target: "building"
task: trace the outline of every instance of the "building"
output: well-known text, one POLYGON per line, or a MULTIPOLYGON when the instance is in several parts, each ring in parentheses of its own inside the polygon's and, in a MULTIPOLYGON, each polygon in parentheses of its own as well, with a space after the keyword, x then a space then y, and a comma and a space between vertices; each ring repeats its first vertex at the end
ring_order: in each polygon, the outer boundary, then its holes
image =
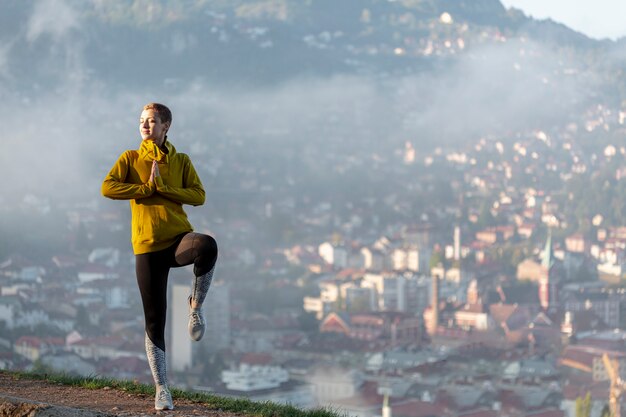
POLYGON ((253 365, 245 363, 241 363, 237 369, 223 371, 221 377, 222 381, 225 385, 227 389, 237 391, 246 392, 276 388, 289 380, 289 375, 287 371, 278 366, 266 365, 253 365))
POLYGON ((600 381, 608 381, 609 379, 602 357, 605 353, 617 364, 618 374, 621 379, 626 379, 626 353, 617 351, 612 351, 605 349, 591 346, 581 345, 570 345, 565 348, 558 359, 558 365, 575 370, 590 377, 591 381, 597 382, 600 381))
POLYGON ((54 353, 63 349, 65 344, 64 340, 60 338, 45 338, 45 339, 34 336, 22 336, 15 341, 13 348, 14 352, 32 362, 34 362, 39 359, 45 354, 54 353))
POLYGON ((319 297, 312 297, 308 296, 303 299, 303 310, 309 313, 314 313, 317 320, 320 320, 333 310, 335 306, 335 302, 325 302, 319 297))
POLYGON ((96 374, 96 367, 91 363, 82 359, 75 354, 67 352, 58 352, 60 353, 42 355, 39 359, 43 365, 51 368, 56 371, 71 375, 87 376, 96 374))
POLYGON ((375 295, 376 300, 375 304, 378 311, 406 311, 406 298, 405 287, 406 281, 404 277, 400 275, 391 275, 370 273, 366 273, 363 279, 361 286, 365 288, 371 288, 375 295))
MULTIPOLYGON (((173 370, 184 371, 192 367, 194 354, 198 344, 193 342, 189 335, 187 326, 189 315, 188 298, 190 294, 190 284, 175 283, 171 288, 169 306, 169 336, 165 337, 169 344, 169 348, 171 353, 168 357, 173 370)), ((231 342, 230 311, 230 288, 222 281, 213 281, 205 299, 203 306, 206 326, 203 338, 199 343, 204 343, 208 351, 215 351, 229 347, 231 342)))
MULTIPOLYGON (((192 367, 192 341, 189 335, 188 329, 186 324, 189 318, 189 312, 188 297, 190 293, 190 289, 189 285, 176 284, 171 286, 171 298, 170 317, 168 321, 170 325, 169 337, 170 343, 170 348, 168 354, 170 368, 175 371, 185 371, 192 367)), ((207 304, 205 302, 205 309, 207 304)))
POLYGON ((557 279, 554 267, 554 258, 552 246, 552 237, 550 231, 541 258, 541 273, 539 279, 539 301, 542 308, 546 311, 553 311, 558 305, 557 279))
POLYGON ((440 297, 439 286, 439 279, 436 275, 432 275, 432 281, 430 307, 424 311, 424 319, 426 327, 427 332, 432 335, 436 332, 439 326, 439 301, 440 297))
POLYGON ((446 359, 445 354, 440 351, 427 349, 418 351, 410 351, 410 352, 394 349, 386 351, 374 353, 368 357, 365 367, 367 371, 376 373, 383 372, 409 372, 425 365, 430 365, 446 359))
POLYGON ((344 245, 334 244, 329 242, 325 242, 320 244, 318 248, 318 253, 322 259, 330 265, 332 265, 336 268, 346 268, 348 265, 348 249, 344 245))
POLYGON ((350 314, 344 313, 330 313, 320 324, 320 332, 325 333, 340 333, 352 339, 367 341, 381 341, 390 343, 394 345, 409 343, 414 343, 420 340, 422 335, 422 320, 418 317, 410 316, 403 313, 377 312, 371 313, 350 314))
POLYGON ((237 368, 223 371, 221 375, 221 385, 211 390, 212 393, 228 397, 244 397, 255 402, 268 402, 292 405, 298 407, 312 407, 316 405, 314 400, 313 387, 308 383, 290 380, 288 371, 281 367, 270 363, 272 358, 268 355, 248 354, 243 357, 237 368))
POLYGON ((455 324, 459 327, 467 330, 471 329, 480 330, 489 330, 495 327, 493 322, 485 305, 481 303, 474 304, 466 304, 454 313, 455 324))
POLYGON ((318 405, 326 405, 331 402, 337 400, 355 396, 364 382, 363 374, 359 371, 353 369, 335 368, 326 366, 316 367, 307 380, 312 386, 316 401, 318 405))
POLYGON ((619 297, 615 294, 610 294, 606 292, 594 291, 583 291, 571 291, 563 294, 563 309, 568 312, 577 313, 588 311, 592 311, 608 326, 612 328, 619 328, 620 314, 620 302, 619 297))
POLYGON ((230 347, 231 339, 230 312, 230 285, 221 280, 214 280, 205 300, 204 305, 204 314, 206 325, 204 340, 210 350, 214 351, 230 347))
POLYGON ((0 290, 0 322, 4 322, 8 329, 12 329, 14 327, 16 318, 21 310, 22 306, 18 295, 4 295, 0 290))
POLYGON ((363 257, 364 263, 363 267, 368 270, 375 271, 383 271, 385 264, 385 256, 383 251, 375 248, 363 247, 360 251, 363 257))
POLYGON ((412 225, 405 227, 402 233, 405 244, 414 245, 420 248, 430 248, 432 245, 434 226, 427 224, 418 224, 416 225, 412 225))
POLYGON ((565 246, 566 250, 570 252, 584 254, 588 252, 590 248, 590 243, 581 233, 577 233, 566 237, 565 242, 565 246))
POLYGON ((430 302, 431 285, 430 278, 426 276, 421 276, 413 275, 406 278, 405 291, 406 303, 406 307, 405 311, 409 314, 421 315, 425 308, 427 308, 430 302))
POLYGON ((33 362, 40 358, 41 355, 47 351, 47 347, 39 337, 31 336, 22 336, 15 342, 13 348, 15 353, 33 362))

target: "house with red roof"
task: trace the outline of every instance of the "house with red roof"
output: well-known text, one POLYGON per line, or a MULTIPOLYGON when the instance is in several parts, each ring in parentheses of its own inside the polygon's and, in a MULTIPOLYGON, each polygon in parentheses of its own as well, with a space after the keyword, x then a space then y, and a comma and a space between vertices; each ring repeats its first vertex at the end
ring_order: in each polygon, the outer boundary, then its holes
POLYGON ((393 345, 406 342, 413 343, 419 341, 422 335, 422 324, 419 318, 402 313, 392 312, 378 312, 354 314, 333 312, 326 316, 320 325, 320 332, 325 333, 340 333, 345 335, 350 338, 367 341, 384 340, 389 342, 393 345))
POLYGON ((13 348, 15 353, 33 362, 39 359, 43 354, 58 351, 64 348, 65 342, 62 338, 42 338, 35 336, 22 336, 15 341, 13 348))

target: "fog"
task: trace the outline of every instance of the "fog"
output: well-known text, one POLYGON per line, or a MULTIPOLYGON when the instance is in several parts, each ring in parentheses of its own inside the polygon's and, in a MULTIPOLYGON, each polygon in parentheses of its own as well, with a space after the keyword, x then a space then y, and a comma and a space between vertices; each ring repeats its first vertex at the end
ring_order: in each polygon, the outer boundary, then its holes
MULTIPOLYGON (((167 35, 154 36, 154 42, 127 49, 122 43, 108 44, 87 34, 100 4, 55 0, 46 0, 13 7, 14 14, 25 21, 18 31, 0 31, 0 111, 3 129, 0 174, 5 179, 0 186, 0 208, 14 210, 29 201, 67 205, 89 203, 106 204, 100 193, 100 183, 121 152, 139 147, 138 118, 144 103, 155 101, 167 104, 174 113, 169 138, 179 151, 190 154, 210 195, 218 190, 236 191, 240 181, 222 182, 221 172, 237 176, 234 164, 259 173, 269 166, 288 166, 313 184, 323 172, 328 182, 330 164, 356 157, 367 165, 373 156, 389 159, 409 141, 422 156, 440 145, 464 149, 482 136, 509 136, 513 133, 562 125, 575 116, 598 87, 595 74, 583 74, 582 64, 557 55, 553 46, 524 39, 470 46, 464 52, 421 71, 401 70, 412 58, 398 57, 397 71, 341 72, 316 76, 307 71, 273 82, 240 81, 235 77, 221 81, 202 76, 204 68, 192 69, 198 76, 186 77, 185 61, 165 79, 154 76, 159 62, 176 62, 182 59, 178 50, 171 50, 167 35), (111 75, 116 67, 128 59, 146 61, 145 79, 137 84, 111 75), (101 50, 120 50, 115 59, 97 60, 101 50)), ((341 195, 355 185, 339 177, 332 183, 334 195, 341 195)), ((620 60, 624 56, 614 51, 612 60, 620 60)), ((186 35, 178 28, 172 39, 186 35)), ((241 62, 254 62, 254 57, 241 57, 241 62)), ((384 198, 385 188, 373 192, 384 198)), ((285 181, 274 173, 273 181, 285 181)), ((121 29, 104 25, 110 32, 121 29)))
MULTIPOLYGON (((141 308, 132 277, 128 202, 109 201, 100 195, 101 182, 120 154, 140 146, 138 123, 142 107, 149 102, 162 102, 171 108, 174 118, 168 136, 179 152, 189 153, 208 193, 205 206, 186 209, 195 230, 215 236, 221 247, 217 278, 233 286, 233 310, 242 318, 259 313, 271 320, 272 313, 284 310, 301 314, 303 297, 317 295, 317 276, 307 281, 308 250, 331 238, 374 240, 393 233, 411 221, 452 220, 459 187, 451 185, 465 174, 444 164, 428 166, 422 162, 438 148, 468 151, 483 137, 497 138, 510 150, 511 142, 537 136, 535 130, 542 130, 554 138, 570 122, 580 123, 582 112, 597 104, 598 90, 607 89, 605 75, 593 73, 590 66, 553 44, 522 38, 469 43, 446 56, 421 57, 363 52, 359 55, 343 44, 330 52, 352 62, 342 67, 312 60, 288 72, 269 60, 280 53, 279 46, 260 47, 253 42, 233 41, 234 25, 207 34, 182 22, 173 30, 147 26, 155 21, 143 15, 131 29, 127 22, 113 24, 99 14, 114 13, 117 2, 68 0, 14 1, 0 5, 0 145, 0 262, 16 253, 49 261, 53 252, 86 251, 109 246, 122 250, 126 270, 121 281, 132 286, 130 308, 141 308), (243 76, 238 68, 258 62, 288 76, 272 80, 243 76), (405 164, 400 155, 408 142, 417 150, 416 164, 405 164), (217 50, 230 58, 217 57, 208 65, 190 58, 217 50), (287 264, 293 257, 302 252, 303 264, 287 264), (107 211, 114 206, 122 215, 107 211)), ((345 375, 345 369, 329 368, 306 377, 313 385, 345 375)), ((607 51, 607 65, 626 62, 624 49, 607 51)), ((302 55, 325 56, 301 41, 302 55)), ((267 37, 297 36, 282 26, 267 37)), ((330 393, 317 393, 319 403, 332 400, 330 393)), ((310 333, 316 333, 318 321, 310 322, 310 333)))
MULTIPOLYGON (((4 99, 0 104, 3 123, 3 151, 0 157, 0 175, 11 180, 3 182, 2 194, 33 193, 39 195, 76 192, 80 195, 95 195, 108 168, 123 150, 139 146, 137 119, 143 104, 156 100, 172 107, 174 118, 170 138, 182 152, 215 154, 212 144, 226 132, 237 133, 242 141, 266 142, 266 150, 273 155, 272 146, 343 146, 344 157, 362 150, 373 142, 400 148, 406 140, 426 150, 436 144, 462 144, 483 135, 505 133, 524 128, 545 128, 555 121, 562 121, 582 103, 593 87, 591 80, 582 85, 579 77, 562 76, 563 70, 575 65, 558 59, 551 50, 527 40, 512 40, 498 45, 473 47, 469 52, 435 70, 412 74, 396 75, 385 73, 374 75, 342 74, 327 76, 298 76, 275 84, 241 85, 232 82, 221 84, 200 79, 185 79, 171 73, 174 83, 157 85, 137 85, 135 89, 98 76, 108 69, 90 67, 84 51, 103 46, 86 43, 81 34, 87 18, 76 10, 74 3, 58 0, 48 0, 34 3, 24 30, 13 36, 4 36, 0 43, 0 77, 4 99), (35 71, 22 75, 19 71, 23 55, 34 59, 35 71), (17 44, 28 49, 17 53, 17 44), (30 86, 25 91, 16 86, 30 86)), ((146 45, 142 52, 156 66, 163 49, 156 45, 146 45)))

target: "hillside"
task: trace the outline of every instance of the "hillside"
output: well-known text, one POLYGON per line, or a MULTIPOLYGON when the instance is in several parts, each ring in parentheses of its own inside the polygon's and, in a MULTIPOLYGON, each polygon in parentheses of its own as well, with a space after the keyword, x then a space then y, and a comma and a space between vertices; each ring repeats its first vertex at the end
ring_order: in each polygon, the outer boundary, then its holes
MULTIPOLYGON (((0 373, 0 410, 2 410, 3 403, 12 402, 16 407, 15 411, 27 411, 29 407, 25 404, 32 400, 57 407, 66 407, 85 411, 83 415, 92 415, 88 412, 96 412, 100 415, 115 416, 124 416, 150 414, 154 414, 152 397, 144 394, 131 394, 115 389, 101 389, 95 390, 79 387, 62 385, 41 380, 35 380, 15 378, 6 373, 0 373), (12 397, 19 400, 9 401, 8 397, 12 397)), ((238 415, 234 413, 224 412, 185 400, 175 399, 175 411, 177 416, 188 416, 207 415, 225 417, 238 415)), ((9 406, 5 404, 5 410, 10 410, 9 406)), ((6 415, 1 411, 0 415, 6 415)))
POLYGON ((103 381, 91 378, 72 378, 60 376, 40 376, 32 374, 19 374, 0 371, 0 417, 35 416, 70 416, 80 417, 103 416, 132 416, 158 414, 163 415, 175 415, 179 417, 203 416, 222 417, 247 416, 300 417, 337 417, 337 414, 322 410, 304 411, 288 406, 284 406, 268 403, 255 403, 245 400, 235 400, 216 397, 201 396, 176 390, 173 392, 175 411, 156 413, 153 407, 153 393, 151 387, 115 381, 103 381))
POLYGON ((53 8, 53 3, 9 0, 0 7, 0 39, 7 42, 2 54, 11 54, 11 80, 24 89, 45 86, 73 71, 76 82, 99 80, 122 87, 153 86, 155 82, 179 83, 183 80, 199 79, 225 84, 255 85, 280 82, 305 75, 411 73, 432 70, 455 61, 461 50, 470 51, 481 45, 500 42, 503 38, 525 38, 552 45, 557 53, 573 53, 582 59, 602 48, 613 48, 610 43, 594 41, 552 21, 537 21, 514 9, 506 10, 498 0, 465 1, 439 0, 347 0, 338 3, 330 0, 293 1, 289 0, 154 2, 146 9, 140 1, 126 2, 121 1, 76 3, 61 2, 53 8), (466 44, 460 48, 440 46, 447 41, 455 42, 462 38, 466 44), (431 44, 435 46, 432 53, 423 53, 431 44), (439 21, 443 14, 450 16, 452 20, 439 21), (65 68, 56 68, 61 61, 65 68), (53 22, 49 15, 57 15, 53 22))

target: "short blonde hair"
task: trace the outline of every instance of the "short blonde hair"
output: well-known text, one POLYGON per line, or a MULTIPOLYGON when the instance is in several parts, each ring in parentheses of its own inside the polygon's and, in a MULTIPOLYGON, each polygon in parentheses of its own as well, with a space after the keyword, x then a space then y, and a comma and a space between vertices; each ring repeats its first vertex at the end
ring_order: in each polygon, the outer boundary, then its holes
POLYGON ((172 118, 172 114, 169 108, 163 104, 157 103, 147 103, 143 108, 143 110, 154 110, 158 114, 160 119, 162 123, 169 123, 171 126, 172 118))

